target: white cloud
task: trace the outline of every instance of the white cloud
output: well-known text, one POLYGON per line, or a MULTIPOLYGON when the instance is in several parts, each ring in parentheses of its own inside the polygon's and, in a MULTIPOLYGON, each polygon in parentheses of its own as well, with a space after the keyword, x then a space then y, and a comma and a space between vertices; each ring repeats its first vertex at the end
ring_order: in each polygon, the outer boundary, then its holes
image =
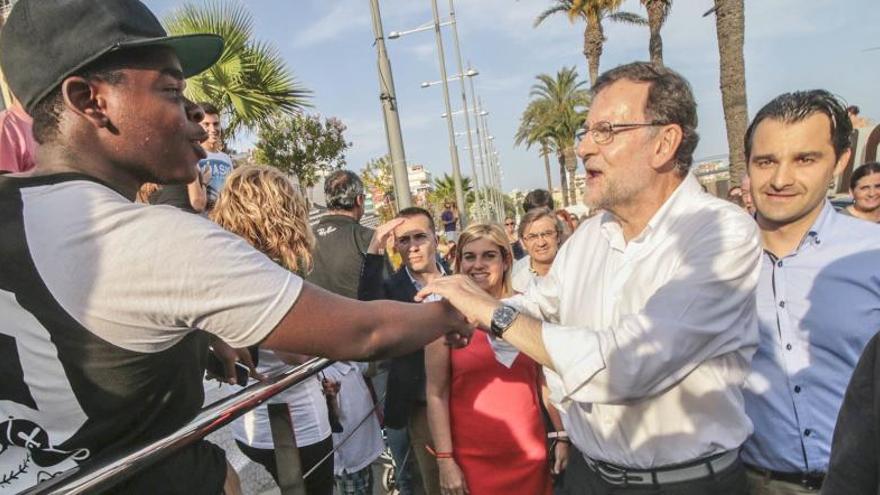
POLYGON ((310 24, 308 28, 296 34, 294 38, 294 46, 300 48, 306 47, 336 39, 354 30, 358 30, 363 26, 370 26, 369 11, 362 12, 358 5, 354 0, 337 1, 331 11, 316 21, 310 24))

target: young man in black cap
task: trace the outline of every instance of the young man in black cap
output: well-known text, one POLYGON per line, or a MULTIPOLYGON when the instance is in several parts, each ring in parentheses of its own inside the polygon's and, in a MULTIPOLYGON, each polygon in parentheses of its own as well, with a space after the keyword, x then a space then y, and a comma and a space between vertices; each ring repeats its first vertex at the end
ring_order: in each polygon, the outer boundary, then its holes
MULTIPOLYGON (((185 183, 195 179, 197 161, 204 156, 200 109, 184 97, 185 78, 201 72, 218 60, 224 41, 215 35, 168 36, 152 13, 137 0, 19 0, 0 35, 0 58, 11 89, 34 118, 34 135, 41 145, 33 172, 0 177, 0 315, 0 490, 15 493, 77 465, 168 434, 193 417, 202 405, 203 360, 209 338, 221 339, 238 348, 259 344, 267 348, 340 359, 366 359, 409 352, 448 332, 452 343, 472 330, 445 302, 427 306, 385 302, 362 303, 332 295, 301 280, 206 219, 172 209, 132 203, 142 182, 185 183)), ((126 493, 214 494, 239 490, 233 473, 228 474, 222 449, 203 441, 175 453, 114 489, 126 493)))

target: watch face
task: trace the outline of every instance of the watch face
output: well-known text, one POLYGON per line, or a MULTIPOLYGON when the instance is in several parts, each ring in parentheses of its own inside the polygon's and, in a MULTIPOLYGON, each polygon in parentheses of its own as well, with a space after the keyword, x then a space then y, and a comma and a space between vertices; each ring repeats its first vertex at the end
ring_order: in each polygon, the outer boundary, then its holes
POLYGON ((505 329, 511 325, 518 313, 514 308, 507 306, 502 306, 496 310, 493 316, 494 323, 502 329, 505 329))

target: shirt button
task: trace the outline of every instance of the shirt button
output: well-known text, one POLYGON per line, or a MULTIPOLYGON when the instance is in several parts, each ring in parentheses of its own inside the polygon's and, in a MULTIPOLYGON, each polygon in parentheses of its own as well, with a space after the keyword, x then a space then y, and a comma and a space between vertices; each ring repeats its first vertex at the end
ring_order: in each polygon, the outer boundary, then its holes
POLYGON ((792 350, 792 346, 789 342, 786 346, 786 350, 792 350))
POLYGON ((781 308, 785 308, 785 301, 780 301, 779 303, 779 307, 781 308))
POLYGON ((797 384, 794 388, 794 392, 796 393, 800 393, 801 389, 802 388, 798 385, 797 384))
POLYGON ((812 430, 810 429, 805 429, 804 431, 804 435, 808 437, 812 434, 812 430))
POLYGON ((780 260, 777 263, 778 268, 783 266, 783 262, 784 261, 780 260))

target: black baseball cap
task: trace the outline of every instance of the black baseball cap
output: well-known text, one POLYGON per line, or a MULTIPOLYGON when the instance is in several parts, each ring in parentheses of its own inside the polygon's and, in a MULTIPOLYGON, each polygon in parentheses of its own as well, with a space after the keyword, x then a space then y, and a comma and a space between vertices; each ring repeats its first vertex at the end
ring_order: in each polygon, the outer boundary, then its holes
POLYGON ((19 0, 14 6, 0 33, 0 64, 12 92, 28 113, 67 77, 108 53, 129 48, 149 46, 167 46, 176 52, 185 77, 193 76, 207 69, 219 59, 223 49, 223 38, 213 34, 200 34, 169 36, 153 13, 139 0, 19 0))

